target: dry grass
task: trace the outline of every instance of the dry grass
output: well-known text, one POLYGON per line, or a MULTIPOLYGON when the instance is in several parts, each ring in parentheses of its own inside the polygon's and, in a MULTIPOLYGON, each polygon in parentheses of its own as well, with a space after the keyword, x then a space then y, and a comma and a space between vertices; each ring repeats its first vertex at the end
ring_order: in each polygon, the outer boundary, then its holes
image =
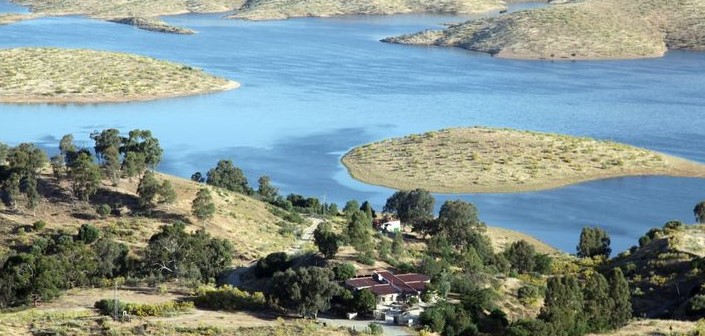
POLYGON ((322 17, 341 15, 379 15, 421 12, 444 13, 473 13, 499 9, 505 7, 504 2, 500 0, 435 0, 431 1, 413 0, 369 0, 357 1, 335 0, 248 0, 240 10, 230 18, 237 18, 253 20, 261 20, 284 19, 292 17, 305 17, 309 16, 322 17))
MULTIPOLYGON (((13 313, 0 313, 0 335, 31 335, 40 333, 70 335, 145 335, 144 330, 150 335, 283 335, 295 335, 327 336, 350 335, 347 330, 332 328, 324 328, 309 321, 294 319, 289 320, 277 319, 272 316, 241 312, 225 312, 195 309, 193 313, 171 317, 157 317, 133 318, 129 323, 118 323, 107 317, 98 315, 92 308, 94 303, 101 299, 112 299, 114 295, 112 289, 86 289, 82 290, 73 290, 54 302, 39 307, 13 313)), ((126 302, 143 303, 158 303, 184 298, 184 295, 171 293, 157 294, 147 289, 136 288, 119 290, 119 299, 126 302)))
POLYGON ((26 14, 0 13, 0 25, 3 25, 17 22, 31 19, 39 17, 37 16, 39 15, 26 14))
MULTIPOLYGON (((191 181, 168 175, 158 174, 159 180, 166 179, 171 182, 178 194, 177 202, 170 205, 159 205, 154 209, 152 217, 130 216, 129 210, 121 217, 98 218, 92 206, 84 203, 71 201, 66 181, 57 189, 53 178, 46 174, 41 177, 40 189, 45 195, 50 189, 53 195, 47 198, 33 211, 21 211, 17 213, 4 212, 0 214, 0 246, 15 247, 26 246, 40 234, 63 234, 74 235, 82 224, 91 223, 115 235, 116 239, 128 244, 135 251, 145 246, 150 238, 163 224, 179 220, 189 223, 186 230, 193 231, 203 228, 203 224, 191 215, 191 203, 199 189, 205 186, 191 181), (25 232, 22 228, 42 219, 48 224, 41 233, 25 232)), ((217 211, 213 219, 205 224, 206 230, 213 236, 229 240, 236 247, 235 264, 242 264, 272 252, 289 249, 297 241, 293 235, 283 235, 279 233, 280 225, 284 220, 271 214, 265 203, 240 194, 217 188, 208 187, 212 192, 217 211)), ((106 184, 100 194, 114 202, 118 199, 126 205, 136 202, 137 179, 130 181, 123 178, 115 188, 106 184)))
POLYGON ((613 142, 536 132, 474 127, 449 129, 387 140, 354 148, 343 157, 342 161, 353 177, 364 182, 404 190, 423 188, 433 192, 454 193, 475 193, 532 191, 554 188, 586 181, 625 176, 658 175, 700 177, 705 177, 705 165, 651 151, 613 142))
POLYGON ((671 320, 644 319, 642 320, 634 320, 626 326, 618 330, 611 332, 599 334, 589 334, 586 336, 640 336, 663 335, 684 335, 695 330, 696 322, 671 320))
POLYGON ((233 89, 239 85, 235 82, 210 75, 188 66, 130 54, 78 49, 38 48, 18 48, 12 49, 0 50, 0 102, 26 103, 49 102, 111 102, 155 99, 169 97, 200 94, 215 91, 233 89))
POLYGON ((489 237, 496 254, 505 251, 513 243, 521 240, 525 241, 534 247, 538 253, 553 255, 561 254, 561 252, 555 248, 543 242, 532 236, 520 232, 498 227, 488 226, 485 234, 489 237))
POLYGON ((667 49, 705 49, 705 2, 698 0, 587 0, 541 9, 522 11, 493 18, 472 21, 452 26, 442 31, 428 31, 383 40, 394 43, 454 46, 490 53, 499 57, 529 59, 616 59, 654 57, 662 56, 667 49))

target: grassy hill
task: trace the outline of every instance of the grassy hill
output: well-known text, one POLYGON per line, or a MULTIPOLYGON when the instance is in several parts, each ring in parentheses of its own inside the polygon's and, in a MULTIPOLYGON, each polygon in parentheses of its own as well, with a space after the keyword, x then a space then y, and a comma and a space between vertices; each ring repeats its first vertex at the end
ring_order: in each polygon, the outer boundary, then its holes
MULTIPOLYGON (((134 250, 144 247, 151 236, 158 231, 161 225, 179 220, 188 224, 187 231, 196 231, 205 225, 191 215, 191 203, 199 189, 206 186, 184 179, 168 175, 158 174, 157 179, 170 181, 178 195, 177 202, 167 205, 158 205, 149 216, 139 214, 136 192, 138 180, 122 179, 115 187, 105 183, 94 199, 95 204, 122 204, 122 207, 114 207, 121 211, 121 215, 99 218, 93 206, 83 202, 73 201, 66 182, 58 183, 48 174, 42 174, 39 183, 39 190, 47 198, 33 211, 24 210, 12 211, 6 208, 0 214, 0 244, 4 249, 13 248, 21 249, 32 242, 37 234, 30 228, 35 221, 43 220, 47 224, 42 233, 74 235, 82 224, 90 223, 115 236, 120 241, 125 243, 134 250)), ((298 229, 305 225, 291 223, 272 214, 265 203, 247 196, 218 188, 211 188, 217 211, 213 219, 205 223, 206 230, 213 236, 226 239, 233 243, 236 253, 235 258, 243 264, 271 252, 289 249, 296 241, 295 236, 285 229, 298 229)))
POLYGON ((504 129, 474 127, 448 129, 386 140, 357 147, 345 154, 342 161, 353 177, 365 182, 405 190, 421 188, 436 192, 511 192, 547 189, 592 180, 623 176, 658 175, 705 177, 705 165, 647 150, 619 143, 563 135, 504 129))
POLYGON ((356 1, 334 0, 247 0, 239 11, 230 17, 253 20, 261 20, 284 19, 292 17, 305 17, 309 16, 322 17, 340 15, 379 15, 422 12, 427 13, 475 13, 504 8, 504 2, 500 0, 434 0, 430 1, 410 0, 370 0, 356 1))
POLYGON ((616 59, 654 57, 662 56, 668 49, 687 49, 702 50, 705 46, 705 2, 698 0, 586 0, 551 6, 547 8, 522 11, 505 15, 458 24, 441 31, 428 31, 382 40, 386 42, 409 44, 451 46, 489 53, 501 58, 542 59, 616 59))
POLYGON ((200 70, 184 65, 131 54, 80 49, 38 48, 17 48, 0 50, 0 102, 23 103, 55 102, 62 103, 89 103, 146 100, 170 97, 192 95, 236 88, 240 84, 226 79, 210 75, 200 70))
POLYGON ((86 15, 97 18, 117 18, 139 16, 151 17, 156 16, 192 13, 222 12, 239 8, 244 0, 195 0, 191 1, 179 0, 145 1, 118 0, 112 1, 90 0, 12 0, 16 4, 28 6, 32 12, 48 15, 86 15))
POLYGON ((688 225, 674 229, 661 229, 653 230, 647 235, 652 237, 650 241, 641 244, 642 246, 612 260, 607 266, 622 268, 630 283, 634 312, 634 316, 641 316, 655 318, 663 318, 692 319, 705 315, 702 311, 689 314, 686 310, 693 297, 698 294, 702 294, 700 287, 704 284, 701 267, 699 262, 705 255, 705 225, 688 225))

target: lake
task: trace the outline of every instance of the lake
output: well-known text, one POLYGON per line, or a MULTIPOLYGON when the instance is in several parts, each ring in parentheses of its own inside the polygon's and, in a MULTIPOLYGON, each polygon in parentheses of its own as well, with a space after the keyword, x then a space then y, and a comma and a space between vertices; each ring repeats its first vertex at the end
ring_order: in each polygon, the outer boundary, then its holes
MULTIPOLYGON (((168 16, 165 21, 200 31, 197 35, 185 36, 147 32, 132 27, 73 16, 32 20, 0 27, 0 48, 27 46, 49 46, 123 51, 185 63, 242 83, 240 90, 198 96, 147 102, 94 105, 0 104, 0 141, 13 145, 27 140, 55 149, 62 134, 73 133, 79 145, 90 146, 90 131, 112 127, 127 131, 134 128, 151 129, 166 151, 159 170, 188 178, 194 171, 206 171, 222 158, 233 160, 255 185, 259 175, 268 175, 284 194, 292 192, 318 197, 341 206, 349 199, 368 200, 378 209, 394 191, 352 180, 338 160, 346 151, 357 145, 386 138, 448 127, 480 125, 562 133, 618 141, 705 162, 705 54, 697 52, 669 52, 665 58, 626 61, 566 62, 504 60, 458 49, 391 45, 378 42, 380 38, 432 28, 441 29, 443 23, 463 21, 469 17, 416 15, 292 19, 285 21, 250 22, 222 19, 222 14, 168 16)), ((436 195, 438 207, 444 200, 459 198, 475 203, 485 223, 526 232, 566 251, 574 252, 582 226, 599 225, 609 231, 615 252, 627 249, 646 231, 675 218, 691 224, 693 205, 705 198, 705 179, 658 177, 633 177, 591 182, 548 191, 507 194, 436 195)), ((0 2, 0 11, 23 11, 19 7, 0 2)))

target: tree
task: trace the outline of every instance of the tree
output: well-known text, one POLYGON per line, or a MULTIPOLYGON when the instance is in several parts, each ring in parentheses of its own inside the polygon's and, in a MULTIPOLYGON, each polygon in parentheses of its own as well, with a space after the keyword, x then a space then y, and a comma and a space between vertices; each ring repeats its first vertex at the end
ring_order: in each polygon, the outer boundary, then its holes
POLYGON ((439 229, 447 238, 450 243, 456 246, 456 248, 469 245, 475 239, 474 235, 484 231, 484 224, 480 222, 477 216, 477 211, 473 204, 461 200, 451 201, 449 200, 444 203, 441 208, 439 213, 438 222, 439 229))
POLYGON ((513 243, 505 253, 507 259, 514 270, 519 273, 528 273, 533 271, 534 267, 536 251, 534 247, 524 240, 520 240, 513 243))
POLYGON ((195 182, 201 183, 205 182, 205 178, 203 176, 201 172, 195 172, 195 173, 191 175, 191 180, 195 182))
POLYGON ((409 191, 399 191, 393 194, 386 202, 383 211, 395 214, 401 221, 403 225, 410 225, 413 227, 433 217, 433 209, 435 204, 435 200, 428 190, 420 189, 416 189, 409 191))
POLYGON ((354 293, 352 308, 356 311, 363 316, 370 316, 375 309, 376 305, 376 299, 374 294, 370 290, 366 289, 362 289, 354 293))
POLYGON ((359 210, 359 204, 357 200, 349 200, 345 205, 343 209, 343 213, 347 216, 351 216, 354 211, 359 210))
POLYGON ((341 289, 333 280, 333 274, 331 270, 325 268, 313 267, 302 267, 295 270, 289 268, 284 272, 278 272, 274 274, 271 284, 271 295, 284 307, 295 311, 304 317, 309 316, 316 318, 318 313, 326 311, 330 308, 330 302, 333 296, 339 293, 341 289))
POLYGON ((355 276, 356 272, 355 266, 351 262, 347 262, 342 264, 338 264, 333 267, 333 270, 336 280, 343 281, 347 280, 355 276))
POLYGON ((217 164, 215 168, 210 169, 207 174, 206 184, 211 185, 247 195, 252 194, 252 189, 248 186, 248 182, 243 172, 240 168, 234 166, 232 160, 220 160, 217 164))
POLYGON ((580 239, 577 249, 577 256, 581 258, 589 257, 590 258, 598 256, 608 258, 611 252, 610 243, 610 238, 607 232, 597 227, 584 227, 581 232, 580 239))
POLYGON ((39 171, 48 161, 45 153, 35 145, 30 143, 22 143, 17 146, 10 149, 6 159, 7 159, 10 169, 18 173, 23 179, 29 177, 35 177, 39 171))
MULTIPOLYGON (((135 166, 142 166, 154 169, 161 160, 163 154, 163 150, 160 146, 158 139, 152 136, 151 131, 147 130, 141 130, 137 129, 129 132, 128 137, 121 138, 121 145, 118 151, 125 156, 126 161, 129 153, 136 153, 139 155, 133 155, 133 159, 141 162, 133 162, 133 164, 141 163, 135 166)), ((135 175, 127 175, 131 177, 135 175)), ((123 166, 126 164, 123 161, 123 166)))
POLYGON ((539 315, 539 319, 547 322, 550 329, 550 335, 565 336, 581 335, 585 333, 586 329, 584 317, 582 313, 584 305, 583 300, 583 296, 577 280, 573 274, 561 277, 557 276, 548 279, 544 304, 539 315))
POLYGON ((405 245, 403 237, 403 234, 400 232, 396 232, 394 236, 392 241, 391 250, 394 255, 396 259, 404 255, 405 251, 405 245))
POLYGON ((339 239, 338 235, 333 232, 330 223, 326 222, 320 222, 317 227, 313 234, 315 243, 322 254, 328 259, 333 258, 337 252, 339 247, 339 239))
POLYGON ((278 189, 271 185, 271 181, 269 177, 262 175, 258 180, 258 187, 257 194, 264 200, 270 202, 274 200, 278 194, 278 189))
POLYGON ((56 156, 52 156, 50 160, 50 164, 54 178, 58 181, 60 181, 64 172, 65 166, 65 164, 64 159, 62 155, 54 155, 56 156))
POLYGON ((10 147, 7 145, 3 143, 0 143, 0 164, 3 164, 6 159, 9 152, 10 147))
POLYGON ((371 241, 371 235, 370 230, 371 226, 371 222, 365 213, 359 210, 355 210, 351 215, 347 225, 346 233, 348 240, 352 246, 356 248, 356 250, 361 251, 365 250, 369 245, 371 241))
POLYGON ((165 179, 160 186, 158 192, 159 199, 159 203, 164 204, 171 204, 175 202, 178 196, 171 182, 165 179))
POLYGON ((4 192, 3 197, 3 201, 7 206, 12 207, 16 206, 17 199, 20 194, 20 190, 21 178, 18 173, 13 172, 3 183, 3 190, 4 192))
POLYGON ((705 223, 705 201, 699 202, 701 203, 696 204, 693 210, 693 212, 695 216, 696 221, 699 223, 705 223))
POLYGON ((364 201, 360 207, 359 211, 360 210, 362 211, 371 219, 369 220, 373 220, 376 216, 376 213, 369 202, 370 201, 364 201))
POLYGON ((583 289, 584 305, 584 312, 587 324, 593 332, 602 332, 611 329, 610 318, 614 308, 614 302, 609 293, 609 286, 605 277, 601 274, 596 272, 587 278, 583 289))
POLYGON ((73 160, 68 168, 68 176, 72 183, 72 189, 75 197, 84 201, 88 201, 98 190, 102 178, 100 168, 95 163, 89 153, 85 151, 79 151, 75 160, 73 160))
POLYGON ((155 198, 159 192, 160 188, 159 182, 151 171, 146 171, 139 183, 137 190, 138 198, 140 207, 145 208, 150 208, 154 206, 153 202, 155 198))
POLYGON ((274 252, 269 254, 265 257, 258 260, 255 266, 255 275, 259 278, 264 278, 271 277, 275 273, 284 271, 291 266, 291 261, 288 255, 284 252, 274 252))
POLYGON ((620 328, 628 323, 632 316, 631 298, 628 284, 621 269, 616 267, 610 272, 609 283, 609 295, 614 301, 614 307, 610 312, 610 324, 612 328, 620 328))
POLYGON ((198 192, 195 198, 192 203, 192 214, 201 221, 204 222, 209 219, 213 217, 215 213, 215 208, 210 191, 205 188, 201 188, 198 192))
POLYGON ((59 145, 60 153, 66 157, 69 153, 77 151, 76 150, 76 148, 74 144, 73 145, 74 138, 72 134, 65 134, 61 139, 59 145))
POLYGON ((105 278, 111 278, 120 273, 127 268, 127 261, 128 247, 122 243, 118 243, 104 237, 100 239, 93 244, 93 249, 96 253, 98 265, 97 270, 98 275, 105 278))
POLYGON ((32 210, 36 208, 39 204, 42 197, 39 193, 37 189, 37 177, 31 177, 27 179, 26 188, 25 192, 27 196, 27 208, 32 210))
POLYGON ((120 165, 120 148, 122 141, 118 129, 106 129, 100 132, 94 131, 89 137, 94 140, 95 144, 94 148, 96 156, 101 163, 106 172, 108 177, 114 182, 116 182, 119 176, 120 165))

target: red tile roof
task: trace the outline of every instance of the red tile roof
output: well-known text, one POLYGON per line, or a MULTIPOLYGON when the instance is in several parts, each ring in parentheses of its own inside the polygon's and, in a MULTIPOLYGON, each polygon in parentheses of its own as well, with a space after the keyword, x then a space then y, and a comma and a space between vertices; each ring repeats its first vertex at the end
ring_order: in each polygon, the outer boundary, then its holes
POLYGON ((380 283, 376 281, 370 277, 367 277, 363 278, 355 278, 346 280, 345 283, 348 286, 358 288, 362 288, 374 286, 379 284, 380 283))
POLYGON ((351 288, 358 290, 366 288, 370 289, 375 295, 386 295, 396 293, 416 293, 424 290, 428 281, 430 281, 430 277, 421 274, 411 273, 396 276, 387 270, 375 272, 372 276, 349 279, 345 281, 345 285, 351 288), (383 279, 378 279, 379 275, 383 279))
POLYGON ((379 285, 368 288, 373 294, 377 295, 381 295, 398 294, 399 292, 397 289, 392 286, 388 284, 382 284, 384 285, 379 285))
POLYGON ((404 274, 396 275, 397 278, 407 283, 414 282, 425 282, 430 281, 430 277, 422 274, 412 273, 407 273, 409 274, 404 274))

